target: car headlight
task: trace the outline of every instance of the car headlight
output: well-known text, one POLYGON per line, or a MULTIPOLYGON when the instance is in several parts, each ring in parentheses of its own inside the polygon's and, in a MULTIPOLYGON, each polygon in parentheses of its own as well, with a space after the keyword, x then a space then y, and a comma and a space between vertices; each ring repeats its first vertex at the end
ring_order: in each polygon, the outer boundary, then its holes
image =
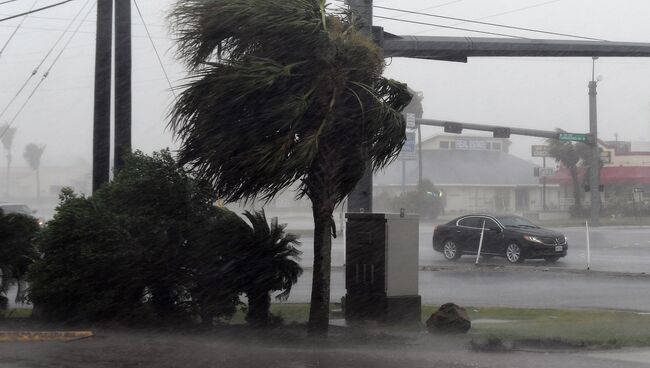
POLYGON ((539 238, 535 236, 528 235, 524 235, 523 237, 524 239, 529 241, 538 243, 543 244, 544 244, 542 240, 539 238))

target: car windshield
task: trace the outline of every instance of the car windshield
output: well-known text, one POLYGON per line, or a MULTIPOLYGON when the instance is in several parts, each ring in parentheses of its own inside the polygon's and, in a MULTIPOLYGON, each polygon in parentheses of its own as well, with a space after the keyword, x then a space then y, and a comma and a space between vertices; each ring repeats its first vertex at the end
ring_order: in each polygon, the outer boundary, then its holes
POLYGON ((540 228, 525 218, 517 216, 502 216, 497 218, 503 226, 507 227, 526 228, 540 228))

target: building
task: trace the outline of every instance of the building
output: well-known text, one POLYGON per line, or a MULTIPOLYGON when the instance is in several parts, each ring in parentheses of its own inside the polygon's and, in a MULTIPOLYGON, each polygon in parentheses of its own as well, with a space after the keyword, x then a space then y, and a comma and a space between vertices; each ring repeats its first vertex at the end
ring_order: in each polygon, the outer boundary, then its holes
MULTIPOLYGON (((445 214, 451 214, 471 212, 509 212, 520 213, 543 210, 542 196, 543 186, 535 175, 535 164, 509 154, 511 143, 508 139, 479 136, 459 136, 442 134, 422 142, 422 177, 429 180, 442 191, 445 198, 445 214)), ((395 196, 402 192, 416 189, 418 178, 418 160, 398 160, 374 177, 374 197, 395 196)), ((546 204, 548 209, 561 209, 560 184, 551 184, 546 187, 546 204)))
MULTIPOLYGON (((644 202, 650 202, 650 142, 600 141, 598 143, 601 150, 601 158, 602 166, 600 172, 600 182, 603 187, 602 200, 606 207, 609 200, 617 197, 644 202)), ((560 185, 563 192, 571 192, 572 179, 567 168, 561 167, 554 176, 548 178, 549 182, 560 185)), ((587 170, 581 166, 579 170, 579 180, 581 184, 588 184, 587 170)), ((584 200, 589 204, 589 196, 587 195, 584 200)))

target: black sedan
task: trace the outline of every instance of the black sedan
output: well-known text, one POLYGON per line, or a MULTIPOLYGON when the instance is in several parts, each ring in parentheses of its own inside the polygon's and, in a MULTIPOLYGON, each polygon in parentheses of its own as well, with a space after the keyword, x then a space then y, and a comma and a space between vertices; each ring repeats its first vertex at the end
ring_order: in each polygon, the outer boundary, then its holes
POLYGON ((462 216, 442 225, 436 227, 433 234, 433 249, 442 253, 447 260, 456 260, 465 254, 477 254, 482 232, 483 238, 481 249, 481 255, 492 256, 502 256, 512 263, 522 262, 526 259, 544 259, 549 262, 554 262, 567 255, 568 244, 565 235, 555 231, 541 228, 523 217, 511 215, 486 215, 479 214, 462 216))

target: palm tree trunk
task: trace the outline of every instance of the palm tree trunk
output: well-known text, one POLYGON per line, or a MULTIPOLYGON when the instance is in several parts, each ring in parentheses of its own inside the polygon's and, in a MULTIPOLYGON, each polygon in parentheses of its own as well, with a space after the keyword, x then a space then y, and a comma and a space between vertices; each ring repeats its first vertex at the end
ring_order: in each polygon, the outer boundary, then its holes
POLYGON ((333 206, 326 203, 318 201, 313 203, 314 231, 314 258, 312 288, 310 311, 308 327, 308 333, 312 336, 324 336, 328 333, 329 319, 330 289, 331 259, 331 250, 332 242, 331 237, 333 206))
POLYGON ((37 194, 36 199, 37 197, 37 202, 40 206, 40 196, 41 192, 40 187, 40 170, 38 167, 36 170, 36 186, 37 194))
POLYGON ((7 176, 6 193, 7 199, 10 195, 11 176, 10 169, 11 165, 11 161, 12 157, 10 151, 7 155, 7 176))
POLYGON ((268 291, 251 290, 246 293, 248 300, 248 310, 246 318, 248 323, 255 327, 264 327, 268 325, 270 310, 270 296, 268 291))
POLYGON ((573 185, 574 207, 577 211, 578 210, 582 207, 581 198, 581 190, 579 181, 577 168, 576 166, 572 166, 571 168, 570 166, 570 172, 572 179, 573 185))

